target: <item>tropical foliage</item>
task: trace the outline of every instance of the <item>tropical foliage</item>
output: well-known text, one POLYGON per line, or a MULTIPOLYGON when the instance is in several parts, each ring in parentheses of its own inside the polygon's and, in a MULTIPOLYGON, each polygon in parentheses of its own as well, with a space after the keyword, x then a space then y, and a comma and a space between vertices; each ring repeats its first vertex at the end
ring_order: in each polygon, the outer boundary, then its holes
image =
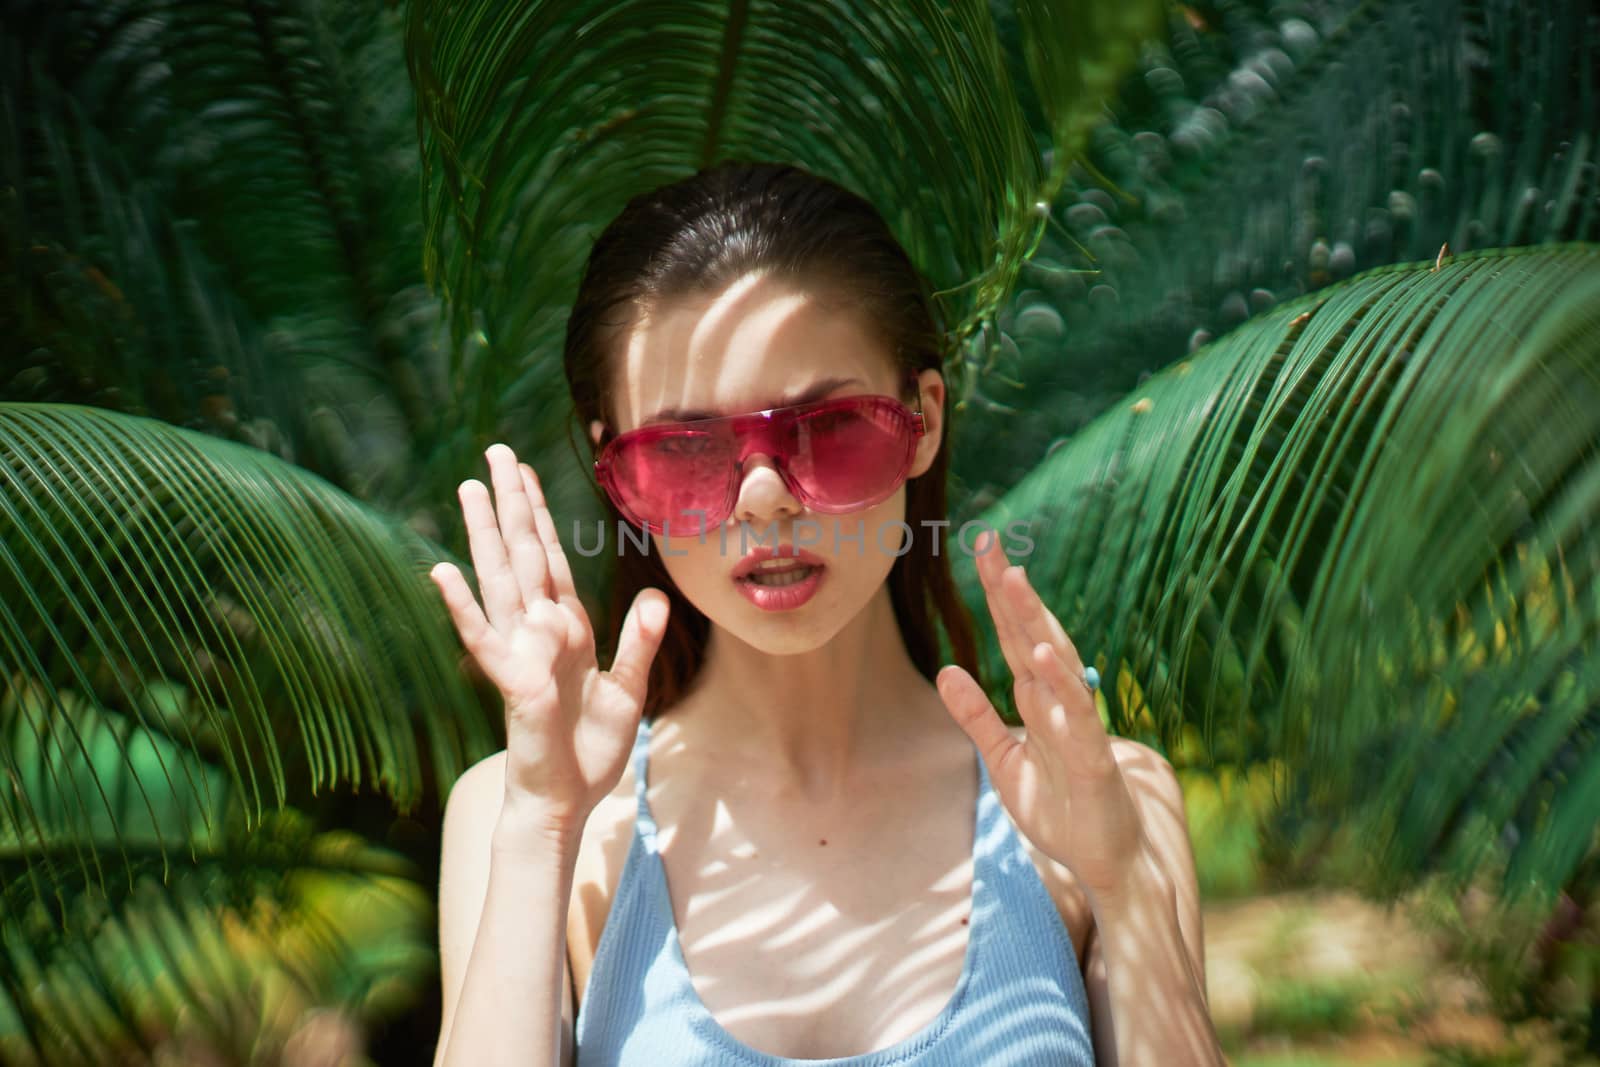
MULTIPOLYGON (((464 765, 495 747, 493 695, 461 672, 447 619, 421 577, 431 561, 465 548, 452 491, 494 439, 535 457, 561 516, 599 514, 573 441, 556 354, 586 243, 630 194, 729 156, 787 158, 855 187, 876 201, 940 292, 958 375, 955 517, 1031 523, 1030 572, 1106 677, 1106 715, 1185 760, 1250 767, 1270 757, 1293 771, 1283 803, 1320 834, 1336 811, 1373 841, 1369 889, 1391 889, 1429 870, 1497 873, 1505 885, 1595 894, 1600 593, 1600 182, 1600 24, 1581 2, 1451 1, 1123 4, 782 2, 356 4, 347 0, 0 0, 0 649, 0 1057, 13 1062, 294 1059, 325 1006, 370 1023, 417 1002, 433 978, 426 900, 439 798, 464 765)), ((419 1056, 432 1024, 424 1017, 382 1060, 419 1056)), ((598 618, 606 573, 578 558, 598 618)))
POLYGON ((1212 754, 1248 763, 1276 756, 1300 770, 1302 784, 1350 821, 1366 815, 1375 874, 1397 888, 1421 870, 1446 865, 1465 877, 1483 866, 1498 834, 1512 834, 1509 885, 1563 884, 1591 848, 1600 796, 1589 776, 1600 691, 1595 645, 1600 573, 1589 493, 1600 474, 1600 248, 1579 245, 1473 253, 1445 264, 1386 267, 1284 306, 1165 371, 1042 463, 991 510, 997 527, 1021 519, 1039 545, 1029 570, 1064 622, 1119 684, 1107 688, 1108 709, 1126 732, 1143 716, 1162 738, 1197 723, 1212 754))

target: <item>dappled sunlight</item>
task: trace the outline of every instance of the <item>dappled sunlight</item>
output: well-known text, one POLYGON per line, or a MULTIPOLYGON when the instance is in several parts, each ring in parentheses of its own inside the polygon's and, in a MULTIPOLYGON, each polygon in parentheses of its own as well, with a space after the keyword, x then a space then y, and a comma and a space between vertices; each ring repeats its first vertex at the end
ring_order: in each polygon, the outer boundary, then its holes
MULTIPOLYGON (((912 800, 887 796, 883 812, 795 812, 786 820, 758 814, 771 808, 740 802, 762 784, 744 778, 714 798, 698 797, 688 765, 658 775, 653 772, 682 755, 667 738, 652 759, 651 800, 666 878, 672 892, 680 949, 696 993, 717 1024, 750 1047, 784 1055, 814 1058, 851 1055, 887 1047, 916 1034, 938 1018, 958 993, 968 949, 976 775, 940 802, 953 816, 944 824, 960 830, 924 841, 919 848, 888 848, 884 830, 910 816, 912 800), (827 836, 804 829, 819 820, 839 826, 827 836)), ((917 796, 931 793, 924 783, 917 796)))
POLYGON ((1290 1067, 1600 1067, 1600 5, 1594 0, 1146 0, 633 4, 626 0, 0 1, 0 1065, 181 1067, 653 1067, 884 1055, 832 1067, 1084 1067, 1116 1050, 1120 1067, 1290 1067), (1087 703, 1035 701, 1046 678, 974 565, 971 529, 994 528, 1080 662, 1129 796, 994 759, 1005 796, 984 792, 968 746, 999 715, 1036 724, 1030 757, 1093 735, 1087 703), (737 555, 778 533, 817 558, 733 573, 737 555), (622 753, 641 714, 652 770, 640 803, 622 753), (641 424, 750 413, 610 444, 641 424))

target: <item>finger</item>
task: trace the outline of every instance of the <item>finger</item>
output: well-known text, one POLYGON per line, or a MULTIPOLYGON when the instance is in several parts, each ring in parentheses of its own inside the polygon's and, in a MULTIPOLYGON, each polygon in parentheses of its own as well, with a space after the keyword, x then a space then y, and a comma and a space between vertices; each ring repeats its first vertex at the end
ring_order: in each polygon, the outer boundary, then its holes
POLYGON ((616 657, 608 675, 619 683, 632 698, 642 705, 646 697, 650 667, 663 638, 670 609, 667 597, 659 590, 647 586, 636 596, 624 621, 616 657))
POLYGON ((531 466, 524 463, 518 465, 519 477, 531 505, 534 522, 543 551, 547 575, 546 589, 565 609, 567 641, 572 648, 593 642, 593 629, 585 607, 576 592, 570 567, 560 540, 554 520, 546 504, 542 489, 531 466))
POLYGON ((1041 676, 1047 681, 1055 696, 1051 719, 1054 725, 1067 731, 1074 756, 1086 758, 1091 764, 1114 763, 1114 757, 1110 750, 1109 738, 1101 721, 1093 694, 1080 676, 1075 676, 1048 641, 1034 645, 1033 656, 1041 676))
POLYGON ((1031 673, 1024 643, 1018 631, 1005 595, 1001 578, 1007 566, 1005 555, 992 531, 985 530, 974 544, 977 570, 996 629, 997 639, 1009 669, 1017 682, 1023 682, 1031 673))
POLYGON ((1020 625, 1003 577, 1011 570, 1021 571, 1020 567, 1008 565, 993 530, 985 530, 975 542, 975 549, 979 554, 980 577, 985 581, 985 590, 1002 652, 1013 675, 1017 709, 1025 726, 1033 726, 1036 720, 1047 713, 1054 697, 1045 681, 1036 674, 1031 655, 1032 643, 1020 625))
POLYGON ((587 620, 587 614, 577 594, 570 565, 562 546, 554 519, 550 512, 535 471, 530 465, 521 462, 518 466, 525 493, 531 507, 534 524, 543 549, 548 576, 548 587, 553 598, 571 608, 582 618, 587 620))
POLYGON ((524 615, 525 624, 514 628, 509 638, 508 648, 513 661, 531 677, 543 679, 556 671, 563 651, 571 647, 569 632, 570 615, 549 598, 540 598, 527 605, 524 615))
POLYGON ((534 514, 514 452, 506 445, 497 443, 488 448, 485 454, 490 466, 500 530, 507 549, 510 568, 515 577, 524 610, 541 599, 551 599, 548 587, 548 572, 543 545, 535 529, 534 514))
POLYGON ((441 561, 433 567, 429 575, 439 590, 465 648, 481 666, 484 658, 493 659, 503 652, 503 641, 485 617, 459 569, 451 563, 441 561))
POLYGON ((474 478, 462 483, 458 490, 467 531, 470 551, 480 587, 484 610, 489 623, 497 630, 505 630, 521 608, 521 594, 511 570, 487 487, 474 478))
POLYGON ((1021 632, 1020 640, 1025 641, 1030 648, 1040 642, 1049 642, 1070 670, 1082 673, 1083 664, 1076 648, 1057 619, 1033 588, 1023 568, 1019 566, 1008 569, 1004 583, 1007 587, 1005 599, 1012 617, 1021 632))
POLYGON ((969 673, 959 666, 950 665, 939 671, 936 677, 936 686, 948 711, 973 742, 993 776, 1002 770, 1014 753, 1020 750, 1021 744, 1011 733, 982 689, 969 673))

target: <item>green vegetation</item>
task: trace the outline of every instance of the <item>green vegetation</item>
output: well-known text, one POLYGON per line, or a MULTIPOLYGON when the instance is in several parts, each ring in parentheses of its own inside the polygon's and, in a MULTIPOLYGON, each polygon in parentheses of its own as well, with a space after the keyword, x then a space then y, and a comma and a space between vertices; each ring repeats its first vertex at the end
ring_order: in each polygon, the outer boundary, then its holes
MULTIPOLYGON (((871 196, 939 292, 954 386, 952 519, 1029 524, 1029 577, 1102 675, 1106 721, 1167 751, 1184 777, 1204 892, 1218 904, 1295 887, 1342 885, 1388 900, 1424 885, 1444 938, 1510 1014, 1552 1020, 1570 1058, 1595 1041, 1600 708, 1600 185, 1599 32, 1578 0, 1258 0, 1193 4, 828 0, 798 4, 687 5, 663 28, 656 6, 621 1, 0 0, 0 452, 0 1058, 19 1063, 291 1060, 295 1041, 349 1042, 380 1063, 411 1062, 436 1034, 429 900, 442 796, 464 765, 496 747, 500 708, 461 658, 425 570, 466 550, 453 489, 497 439, 534 458, 558 516, 598 518, 558 368, 564 313, 593 232, 635 192, 729 156, 783 157, 871 196), (1509 909, 1490 926, 1473 910, 1484 895, 1509 909)), ((1422 1020, 1435 1006, 1304 974, 1285 958, 1258 1024, 1320 1040, 1384 1011, 1422 1020)), ((1008 676, 979 609, 991 695, 1009 707, 1008 676)), ((575 560, 604 632, 602 560, 575 560)))

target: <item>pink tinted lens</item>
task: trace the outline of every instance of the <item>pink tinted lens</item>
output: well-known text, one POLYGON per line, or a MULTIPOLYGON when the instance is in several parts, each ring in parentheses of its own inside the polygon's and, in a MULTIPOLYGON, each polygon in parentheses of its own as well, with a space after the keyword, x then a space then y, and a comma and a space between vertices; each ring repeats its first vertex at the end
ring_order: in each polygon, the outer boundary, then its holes
MULTIPOLYGON (((878 503, 897 489, 908 469, 915 437, 908 411, 887 397, 853 397, 842 400, 803 405, 772 419, 783 432, 763 435, 759 447, 773 449, 795 492, 807 506, 822 512, 849 512, 878 503)), ((608 469, 609 492, 627 517, 660 533, 664 528, 688 536, 723 523, 732 498, 743 441, 771 424, 743 415, 697 428, 683 425, 654 427, 625 436, 615 443, 608 469), (742 426, 742 434, 735 436, 734 425, 742 426)))
POLYGON ((809 496, 808 506, 827 512, 848 512, 871 506, 887 498, 901 483, 908 468, 914 439, 906 411, 886 398, 877 397, 858 405, 825 409, 797 417, 791 436, 793 447, 788 460, 789 471, 809 496))
POLYGON ((620 509, 637 521, 661 532, 669 523, 671 532, 692 535, 722 522, 725 516, 719 514, 726 504, 733 467, 733 452, 728 435, 663 426, 659 431, 648 431, 620 443, 610 468, 613 495, 620 509))

